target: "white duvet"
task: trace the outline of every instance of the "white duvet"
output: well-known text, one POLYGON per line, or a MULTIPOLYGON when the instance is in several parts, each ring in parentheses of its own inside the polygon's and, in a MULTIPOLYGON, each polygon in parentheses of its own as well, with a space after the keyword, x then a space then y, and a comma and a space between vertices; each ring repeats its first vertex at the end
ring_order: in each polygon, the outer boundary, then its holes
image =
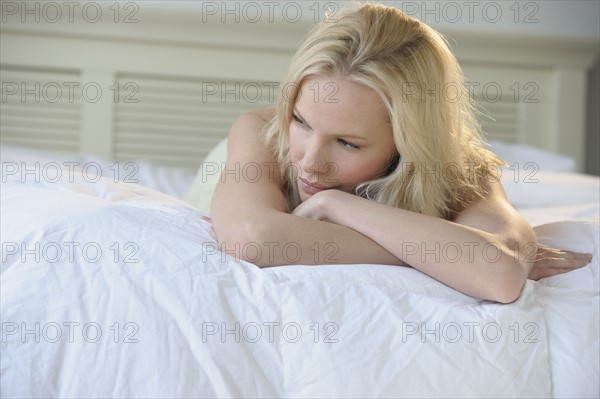
POLYGON ((0 389, 3 397, 599 397, 599 319, 598 204, 577 205, 525 210, 533 219, 558 222, 535 227, 541 241, 564 248, 594 253, 593 263, 580 270, 536 282, 528 281, 520 299, 509 306, 478 300, 462 294, 413 269, 381 265, 288 266, 262 269, 219 252, 210 223, 198 212, 177 199, 134 184, 116 183, 105 178, 94 183, 81 180, 57 183, 25 181, 17 176, 4 176, 1 191, 1 237, 2 241, 1 306, 2 329, 0 389), (587 221, 562 221, 576 217, 587 221))

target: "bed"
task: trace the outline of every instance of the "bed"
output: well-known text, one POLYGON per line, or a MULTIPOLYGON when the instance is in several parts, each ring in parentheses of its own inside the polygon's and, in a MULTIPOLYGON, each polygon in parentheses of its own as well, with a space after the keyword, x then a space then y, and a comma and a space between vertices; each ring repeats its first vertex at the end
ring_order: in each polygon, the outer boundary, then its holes
POLYGON ((355 265, 291 266, 262 269, 219 250, 210 221, 210 215, 182 200, 194 177, 180 169, 140 163, 134 178, 115 179, 111 162, 97 157, 67 158, 62 154, 5 145, 2 149, 2 268, 1 273, 2 339, 1 390, 5 397, 597 397, 599 373, 599 179, 573 172, 542 170, 536 175, 537 183, 514 182, 514 177, 506 172, 503 182, 512 202, 534 226, 540 243, 593 254, 593 262, 580 270, 534 282, 528 280, 519 301, 505 305, 474 299, 449 288, 414 269, 382 265, 355 265), (71 168, 55 168, 71 161, 71 168))
MULTIPOLYGON (((24 24, 13 18, 2 24, 2 90, 32 83, 96 83, 111 95, 93 103, 78 95, 73 101, 21 101, 20 92, 3 97, 1 161, 1 327, 0 395, 9 397, 600 397, 600 354, 600 179, 583 173, 585 73, 597 53, 597 42, 567 40, 551 46, 546 40, 524 38, 517 44, 496 38, 484 49, 481 39, 457 34, 457 53, 469 77, 479 83, 494 82, 504 88, 534 82, 540 87, 538 102, 511 101, 512 93, 485 105, 496 121, 486 124, 492 149, 509 162, 501 178, 509 199, 534 227, 541 244, 593 254, 592 263, 576 271, 536 281, 528 280, 518 301, 506 305, 480 300, 462 294, 413 269, 373 264, 272 267, 263 269, 235 257, 217 243, 210 220, 210 195, 223 160, 228 125, 242 111, 271 104, 268 97, 258 101, 222 101, 221 92, 241 87, 265 90, 278 80, 306 24, 261 27, 200 24, 194 10, 179 11, 164 25, 164 10, 147 9, 136 25, 102 23, 24 24), (140 102, 113 101, 116 87, 140 102), (264 61, 239 71, 251 56, 264 61)), ((327 256, 327 246, 317 249, 327 256)))

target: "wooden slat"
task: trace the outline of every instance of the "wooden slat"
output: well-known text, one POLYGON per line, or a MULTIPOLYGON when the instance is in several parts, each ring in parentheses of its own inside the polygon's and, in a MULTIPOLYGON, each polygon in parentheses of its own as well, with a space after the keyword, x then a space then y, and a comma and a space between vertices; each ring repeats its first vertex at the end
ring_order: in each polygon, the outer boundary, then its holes
POLYGON ((475 100, 477 104, 481 109, 484 115, 478 115, 478 118, 487 139, 497 139, 513 143, 517 143, 521 142, 519 126, 520 120, 520 105, 508 96, 502 96, 497 102, 494 98, 494 102, 486 101, 486 98, 479 93, 475 93, 475 100))
POLYGON ((38 148, 77 152, 80 133, 80 115, 81 89, 76 83, 80 81, 78 71, 65 69, 43 68, 30 68, 17 65, 0 64, 0 78, 2 89, 2 109, 0 121, 0 143, 5 144, 11 144, 38 148), (15 88, 16 93, 9 92, 15 88))
POLYGON ((226 136, 233 122, 241 113, 253 109, 267 107, 273 103, 264 100, 269 98, 268 87, 261 82, 235 81, 225 81, 209 77, 202 79, 196 77, 122 74, 117 77, 120 87, 130 84, 129 89, 122 92, 133 93, 131 97, 135 102, 120 102, 116 104, 114 128, 114 155, 116 159, 144 159, 195 170, 208 152, 226 136), (263 101, 251 102, 256 97, 257 89, 265 91, 263 101), (245 87, 249 88, 247 92, 243 92, 245 87))

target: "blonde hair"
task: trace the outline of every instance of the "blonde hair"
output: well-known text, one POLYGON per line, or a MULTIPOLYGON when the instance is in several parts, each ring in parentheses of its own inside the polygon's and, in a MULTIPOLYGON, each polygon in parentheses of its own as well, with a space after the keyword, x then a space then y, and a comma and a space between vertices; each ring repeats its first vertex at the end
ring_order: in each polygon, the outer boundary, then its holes
POLYGON ((391 162, 385 177, 362 183, 356 189, 356 194, 381 203, 440 218, 449 219, 477 199, 487 197, 490 187, 490 177, 497 179, 497 167, 506 163, 485 148, 474 105, 465 88, 462 71, 443 36, 425 24, 395 8, 368 3, 334 16, 337 20, 321 22, 312 29, 293 57, 286 76, 281 82, 275 117, 265 126, 265 141, 278 160, 290 211, 301 203, 290 158, 288 135, 294 104, 303 79, 317 75, 341 77, 373 89, 379 94, 388 111, 395 145, 399 155, 391 162), (455 89, 452 99, 444 98, 455 89))

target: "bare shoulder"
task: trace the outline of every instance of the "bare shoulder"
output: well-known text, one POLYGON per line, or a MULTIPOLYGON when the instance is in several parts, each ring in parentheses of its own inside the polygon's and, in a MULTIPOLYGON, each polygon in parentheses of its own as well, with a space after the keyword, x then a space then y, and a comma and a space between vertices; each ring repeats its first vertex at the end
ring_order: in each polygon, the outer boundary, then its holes
POLYGON ((269 108, 257 109, 259 110, 250 111, 249 113, 259 116, 265 123, 267 122, 275 116, 276 112, 276 108, 274 107, 267 107, 269 108))
POLYGON ((488 196, 470 205, 454 217, 453 222, 494 234, 498 234, 508 236, 517 234, 517 236, 529 237, 533 233, 530 225, 514 208, 510 203, 507 197, 504 189, 500 181, 490 182, 490 192, 488 196))
POLYGON ((213 223, 217 235, 227 227, 242 221, 260 217, 262 211, 277 211, 284 212, 288 209, 282 190, 282 183, 276 158, 268 147, 264 139, 263 128, 267 122, 255 111, 250 111, 242 114, 234 121, 229 133, 227 143, 227 157, 225 166, 214 193, 211 208, 213 223))
POLYGON ((247 111, 236 118, 230 130, 228 137, 228 160, 232 160, 241 161, 245 160, 250 162, 273 161, 272 156, 266 147, 263 137, 263 129, 268 120, 269 113, 265 110, 247 111))

